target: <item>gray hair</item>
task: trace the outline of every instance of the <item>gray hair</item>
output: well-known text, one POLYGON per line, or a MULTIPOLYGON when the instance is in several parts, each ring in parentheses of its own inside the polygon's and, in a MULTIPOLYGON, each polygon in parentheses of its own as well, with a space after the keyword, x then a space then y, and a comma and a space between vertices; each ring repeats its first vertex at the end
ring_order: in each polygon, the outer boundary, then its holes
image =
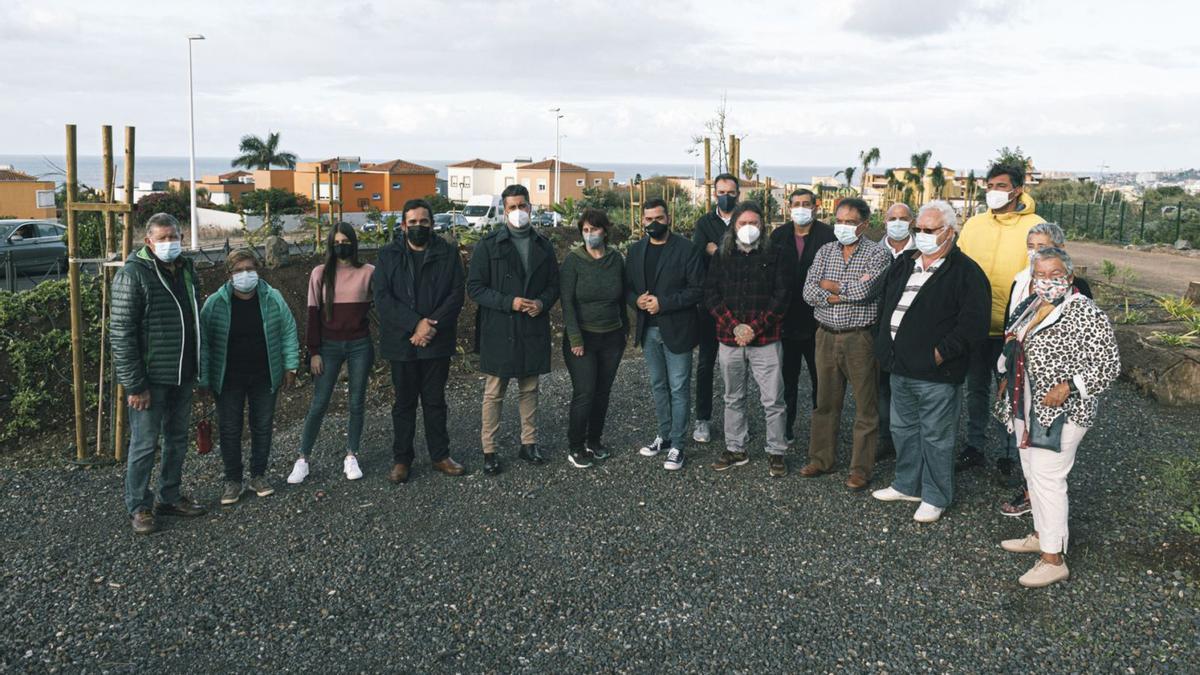
POLYGON ((885 212, 885 219, 893 208, 899 207, 903 207, 907 213, 909 218, 912 218, 912 210, 907 203, 900 201, 892 203, 885 212))
POLYGON ((1048 247, 1040 250, 1035 253, 1032 260, 1032 266, 1036 266, 1037 262, 1043 260, 1058 260, 1062 262, 1068 275, 1072 277, 1074 273, 1073 263, 1069 254, 1061 248, 1053 247, 1048 247))
POLYGON ((1027 235, 1027 240, 1030 235, 1039 234, 1045 235, 1049 237, 1053 247, 1060 249, 1064 248, 1066 240, 1064 232, 1060 226, 1056 223, 1050 222, 1043 222, 1035 225, 1030 229, 1027 235))
POLYGON ((148 236, 152 230, 158 227, 167 227, 180 229, 179 221, 172 215, 164 212, 160 212, 153 215, 148 219, 145 225, 145 233, 148 236))
POLYGON ((947 202, 943 200, 935 200, 927 203, 920 208, 917 217, 918 221, 925 213, 936 211, 941 215, 943 224, 949 227, 956 233, 960 232, 961 227, 958 221, 957 214, 952 206, 947 202))

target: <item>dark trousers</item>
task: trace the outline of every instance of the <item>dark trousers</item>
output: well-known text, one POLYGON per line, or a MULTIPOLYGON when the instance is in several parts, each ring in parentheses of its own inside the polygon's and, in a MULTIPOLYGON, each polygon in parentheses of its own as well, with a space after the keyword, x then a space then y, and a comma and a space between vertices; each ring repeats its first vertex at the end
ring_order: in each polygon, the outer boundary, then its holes
POLYGON ((877 398, 879 413, 879 432, 880 446, 890 445, 895 448, 891 433, 891 374, 881 369, 880 374, 877 398))
POLYGON ((571 377, 573 391, 570 406, 568 430, 568 448, 573 451, 582 450, 586 446, 596 448, 600 443, 610 400, 610 394, 626 345, 626 337, 624 329, 603 333, 582 332, 584 356, 576 356, 572 353, 569 341, 564 333, 563 346, 564 361, 571 377))
POLYGON ((712 417, 714 377, 714 370, 718 354, 715 319, 704 309, 700 307, 697 323, 698 345, 695 404, 696 421, 710 421, 712 417))
MULTIPOLYGON (((967 431, 967 445, 986 453, 986 438, 988 425, 991 417, 992 388, 998 377, 996 365, 1004 344, 1004 337, 990 337, 985 341, 972 346, 966 382, 966 403, 968 420, 967 431)), ((1008 435, 1002 431, 1001 439, 1008 435)), ((998 422, 991 422, 999 427, 998 422)))
POLYGON ((803 364, 806 363, 811 384, 811 398, 812 410, 816 409, 818 383, 815 362, 815 337, 806 339, 785 338, 781 341, 783 353, 782 364, 784 391, 784 398, 786 406, 786 435, 788 439, 794 438, 794 426, 797 415, 799 377, 803 364))
POLYGON ((249 427, 251 443, 250 474, 255 477, 264 475, 267 469, 272 441, 273 421, 277 397, 271 389, 270 375, 265 374, 252 378, 227 374, 220 393, 216 397, 219 441, 226 481, 242 482, 244 472, 242 446, 242 437, 244 413, 248 403, 249 413, 249 427))
POLYGON ((426 443, 432 463, 441 461, 449 456, 449 438, 447 428, 448 407, 446 402, 445 391, 449 375, 450 357, 435 359, 391 362, 391 374, 395 397, 392 413, 393 425, 393 455, 395 463, 411 465, 414 458, 414 441, 416 429, 416 409, 419 402, 422 409, 426 443))

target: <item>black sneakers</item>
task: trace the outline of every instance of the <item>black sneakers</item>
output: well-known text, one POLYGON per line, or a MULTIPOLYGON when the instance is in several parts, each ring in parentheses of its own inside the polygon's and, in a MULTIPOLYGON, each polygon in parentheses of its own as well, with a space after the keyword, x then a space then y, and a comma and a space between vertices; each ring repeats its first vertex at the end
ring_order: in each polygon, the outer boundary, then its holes
POLYGON ((955 465, 955 471, 961 471, 976 467, 984 466, 986 462, 983 452, 973 446, 967 446, 960 454, 955 465))

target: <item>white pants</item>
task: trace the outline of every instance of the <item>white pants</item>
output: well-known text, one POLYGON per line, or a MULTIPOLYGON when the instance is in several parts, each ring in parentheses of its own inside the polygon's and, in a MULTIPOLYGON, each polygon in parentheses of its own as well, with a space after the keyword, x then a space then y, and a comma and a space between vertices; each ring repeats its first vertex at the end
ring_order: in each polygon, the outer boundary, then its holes
MULTIPOLYGON (((1068 494, 1067 477, 1074 464, 1077 449, 1088 429, 1067 421, 1063 427, 1060 452, 1034 447, 1019 449, 1023 470, 1029 493, 1035 530, 1039 537, 1041 552, 1051 554, 1066 553, 1068 543, 1068 494)), ((1023 435, 1023 423, 1017 421, 1014 430, 1018 439, 1023 435)))

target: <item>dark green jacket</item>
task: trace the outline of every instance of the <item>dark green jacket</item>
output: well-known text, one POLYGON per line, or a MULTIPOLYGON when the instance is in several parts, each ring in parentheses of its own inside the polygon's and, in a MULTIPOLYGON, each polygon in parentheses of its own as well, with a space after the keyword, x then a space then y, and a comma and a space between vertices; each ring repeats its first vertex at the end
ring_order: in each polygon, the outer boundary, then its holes
MULTIPOLYGON (((299 367, 299 344, 295 320, 285 300, 279 292, 260 279, 256 291, 263 323, 272 392, 279 389, 286 371, 296 371, 299 367)), ((224 383, 231 316, 232 284, 227 282, 207 299, 200 315, 202 343, 198 387, 211 388, 214 394, 219 394, 224 383)))
POLYGON ((629 325, 625 307, 624 259, 620 252, 611 247, 606 247, 604 255, 599 259, 594 259, 584 246, 578 246, 567 253, 560 269, 562 312, 565 332, 572 347, 583 347, 583 331, 602 332, 624 329, 629 325))
POLYGON ((178 386, 182 384, 185 331, 194 330, 197 349, 194 372, 199 372, 199 356, 203 348, 200 333, 195 274, 192 262, 184 256, 180 258, 186 297, 177 298, 148 249, 143 246, 129 256, 125 264, 113 278, 110 328, 111 342, 116 378, 129 394, 141 393, 153 385, 178 386), (183 303, 191 304, 193 320, 190 325, 185 325, 183 303))

